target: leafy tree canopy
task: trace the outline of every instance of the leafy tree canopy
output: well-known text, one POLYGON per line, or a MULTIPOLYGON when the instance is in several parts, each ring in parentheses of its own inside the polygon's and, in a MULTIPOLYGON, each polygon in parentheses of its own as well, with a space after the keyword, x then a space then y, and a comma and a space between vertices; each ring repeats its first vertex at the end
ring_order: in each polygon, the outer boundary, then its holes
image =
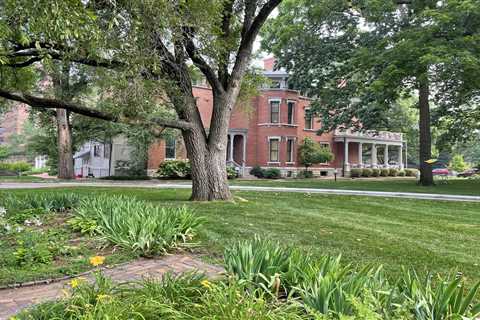
POLYGON ((298 150, 299 154, 299 158, 300 164, 304 165, 307 168, 315 164, 324 163, 328 162, 333 160, 333 156, 332 152, 328 149, 321 146, 311 138, 306 137, 300 145, 298 150))
POLYGON ((431 84, 431 101, 436 107, 436 117, 446 122, 448 128, 453 130, 458 138, 479 124, 480 70, 480 2, 476 0, 450 0, 440 1, 432 0, 390 1, 368 0, 291 0, 284 2, 276 19, 272 20, 264 36, 263 45, 277 55, 279 65, 287 68, 292 74, 289 82, 311 96, 321 97, 314 103, 316 112, 321 113, 325 131, 340 124, 362 125, 371 128, 390 127, 390 119, 386 111, 400 98, 413 95, 417 88, 417 82, 424 76, 431 84))

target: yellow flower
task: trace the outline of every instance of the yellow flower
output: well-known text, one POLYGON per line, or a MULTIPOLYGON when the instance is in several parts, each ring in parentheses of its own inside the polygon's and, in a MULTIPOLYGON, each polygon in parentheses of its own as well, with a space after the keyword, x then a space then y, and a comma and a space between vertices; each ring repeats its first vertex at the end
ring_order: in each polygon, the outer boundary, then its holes
POLYGON ((426 160, 425 163, 429 164, 433 164, 433 163, 437 162, 437 159, 428 159, 430 160, 426 160))
POLYGON ((104 263, 105 259, 105 257, 103 256, 94 256, 89 259, 91 265, 95 266, 102 265, 104 263))
POLYGON ((72 288, 76 288, 80 283, 81 282, 77 279, 73 279, 70 281, 70 285, 72 288))
POLYGON ((210 289, 212 288, 211 284, 208 280, 204 279, 206 280, 201 281, 202 286, 206 287, 206 288, 210 289))

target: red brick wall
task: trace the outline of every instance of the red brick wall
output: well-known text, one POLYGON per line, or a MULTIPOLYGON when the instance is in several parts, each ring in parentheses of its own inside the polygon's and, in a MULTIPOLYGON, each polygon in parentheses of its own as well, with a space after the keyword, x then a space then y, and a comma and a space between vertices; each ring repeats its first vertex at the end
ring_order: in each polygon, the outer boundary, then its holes
MULTIPOLYGON (((334 142, 332 133, 326 133, 318 136, 316 131, 322 127, 316 118, 313 122, 313 129, 309 130, 305 129, 305 109, 310 105, 310 99, 299 96, 298 91, 288 90, 271 89, 262 91, 261 95, 252 99, 251 104, 237 106, 232 114, 230 124, 230 129, 248 129, 246 152, 246 166, 256 166, 299 167, 297 147, 305 137, 309 137, 315 141, 329 143, 335 159, 332 163, 315 165, 318 168, 341 168, 343 163, 343 144, 334 142), (269 137, 280 137, 280 161, 277 165, 269 163, 269 137), (271 125, 269 99, 280 99, 280 123, 271 125), (295 138, 294 150, 295 164, 287 164, 287 141, 290 137, 295 138), (287 101, 295 101, 294 124, 288 126, 287 101)), ((196 86, 192 91, 197 100, 197 104, 204 124, 208 129, 211 119, 213 98, 210 88, 196 86)), ((151 147, 150 152, 149 169, 155 169, 163 161, 165 153, 163 140, 151 147)), ((350 143, 350 163, 356 163, 358 152, 358 144, 350 143)), ((238 143, 235 147, 234 155, 237 162, 241 163, 242 146, 238 143)), ((186 152, 177 152, 177 158, 186 157, 186 152)))

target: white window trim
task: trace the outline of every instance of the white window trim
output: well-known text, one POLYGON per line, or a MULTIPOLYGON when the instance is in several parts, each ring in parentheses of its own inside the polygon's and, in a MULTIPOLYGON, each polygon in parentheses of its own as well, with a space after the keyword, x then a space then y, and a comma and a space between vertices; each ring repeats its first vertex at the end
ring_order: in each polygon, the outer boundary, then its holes
POLYGON ((289 141, 292 141, 292 146, 291 153, 289 156, 287 153, 287 159, 290 155, 292 160, 292 161, 288 161, 286 161, 286 164, 295 164, 295 160, 294 162, 293 160, 295 159, 295 143, 296 139, 293 137, 287 137, 286 141, 287 143, 287 152, 288 150, 288 145, 289 141))
POLYGON ((280 98, 270 98, 269 100, 268 98, 269 114, 269 120, 271 124, 277 125, 281 124, 281 109, 282 99, 280 98), (272 102, 278 102, 278 122, 276 123, 271 122, 272 120, 272 102))
POLYGON ((268 155, 268 159, 267 164, 279 164, 280 162, 280 157, 281 143, 282 139, 281 136, 269 136, 268 139, 268 151, 269 151, 268 155), (278 142, 278 160, 276 161, 271 161, 271 141, 273 140, 277 140, 278 142))
POLYGON ((311 128, 306 128, 305 125, 305 121, 307 113, 307 112, 311 110, 311 108, 307 107, 308 108, 304 108, 304 131, 315 131, 314 126, 314 118, 312 115, 310 119, 311 123, 311 128))
POLYGON ((177 158, 177 141, 176 139, 172 140, 174 141, 174 156, 173 158, 169 157, 166 157, 167 141, 166 139, 165 142, 165 160, 176 160, 177 158))
POLYGON ((298 101, 294 100, 287 99, 287 125, 295 125, 296 121, 296 115, 295 111, 297 107, 297 102, 298 101), (292 124, 288 123, 288 107, 289 103, 293 103, 292 118, 292 124))

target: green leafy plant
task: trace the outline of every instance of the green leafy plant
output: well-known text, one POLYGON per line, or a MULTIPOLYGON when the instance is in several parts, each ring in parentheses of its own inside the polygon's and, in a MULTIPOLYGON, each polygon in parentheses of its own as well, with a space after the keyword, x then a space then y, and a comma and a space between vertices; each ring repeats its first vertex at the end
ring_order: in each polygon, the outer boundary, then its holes
POLYGON ((402 177, 406 176, 406 172, 403 170, 399 170, 397 175, 402 177))
POLYGON ((357 178, 362 176, 363 170, 364 169, 358 168, 353 168, 352 170, 351 168, 350 174, 352 178, 357 178))
POLYGON ((96 233, 114 245, 130 250, 135 253, 145 256, 150 256, 164 253, 173 248, 184 245, 195 235, 196 228, 201 224, 202 220, 186 207, 176 208, 161 208, 134 198, 122 196, 111 197, 103 196, 83 200, 75 211, 74 216, 70 223, 78 229, 82 229, 96 233))
POLYGON ((387 175, 394 177, 396 177, 398 174, 398 169, 392 168, 389 169, 389 174, 387 175))
POLYGON ((312 171, 302 170, 297 174, 296 178, 304 179, 313 178, 314 176, 312 171))
POLYGON ((380 176, 384 177, 388 177, 390 173, 390 170, 388 169, 383 168, 381 169, 380 170, 380 176))
POLYGON ((474 319, 480 315, 480 303, 476 303, 474 300, 479 290, 480 282, 475 285, 469 290, 466 289, 461 275, 456 275, 455 279, 443 279, 439 277, 437 281, 433 281, 433 275, 428 275, 422 279, 414 270, 403 270, 398 286, 398 290, 405 299, 413 305, 413 312, 417 320, 465 319, 474 319))
POLYGON ((362 175, 364 177, 371 177, 373 173, 373 170, 369 168, 365 168, 364 170, 363 168, 362 175))
POLYGON ((191 166, 189 160, 168 160, 161 163, 157 172, 159 177, 176 179, 181 178, 189 178, 191 175, 191 166))
POLYGON ((334 156, 328 147, 323 147, 312 139, 307 137, 302 141, 298 149, 299 159, 300 164, 304 165, 307 172, 308 168, 316 164, 329 162, 333 160, 334 156))
POLYGON ((264 178, 265 172, 266 171, 259 166, 255 166, 250 170, 250 174, 258 178, 264 178))
POLYGON ((264 171, 264 178, 269 179, 279 179, 283 176, 281 176, 281 171, 277 168, 269 168, 264 171))
POLYGON ((372 170, 372 177, 379 177, 381 173, 380 169, 374 168, 372 170))
POLYGON ((406 176, 413 177, 415 177, 417 174, 418 170, 416 169, 406 169, 404 170, 406 175, 406 176))
POLYGON ((39 209, 47 211, 53 211, 58 212, 72 209, 78 204, 82 196, 74 193, 34 193, 21 196, 8 196, 2 200, 6 208, 13 210, 33 210, 39 209))
POLYGON ((228 179, 236 179, 238 177, 238 173, 235 168, 236 167, 231 166, 227 166, 227 175, 228 179))

